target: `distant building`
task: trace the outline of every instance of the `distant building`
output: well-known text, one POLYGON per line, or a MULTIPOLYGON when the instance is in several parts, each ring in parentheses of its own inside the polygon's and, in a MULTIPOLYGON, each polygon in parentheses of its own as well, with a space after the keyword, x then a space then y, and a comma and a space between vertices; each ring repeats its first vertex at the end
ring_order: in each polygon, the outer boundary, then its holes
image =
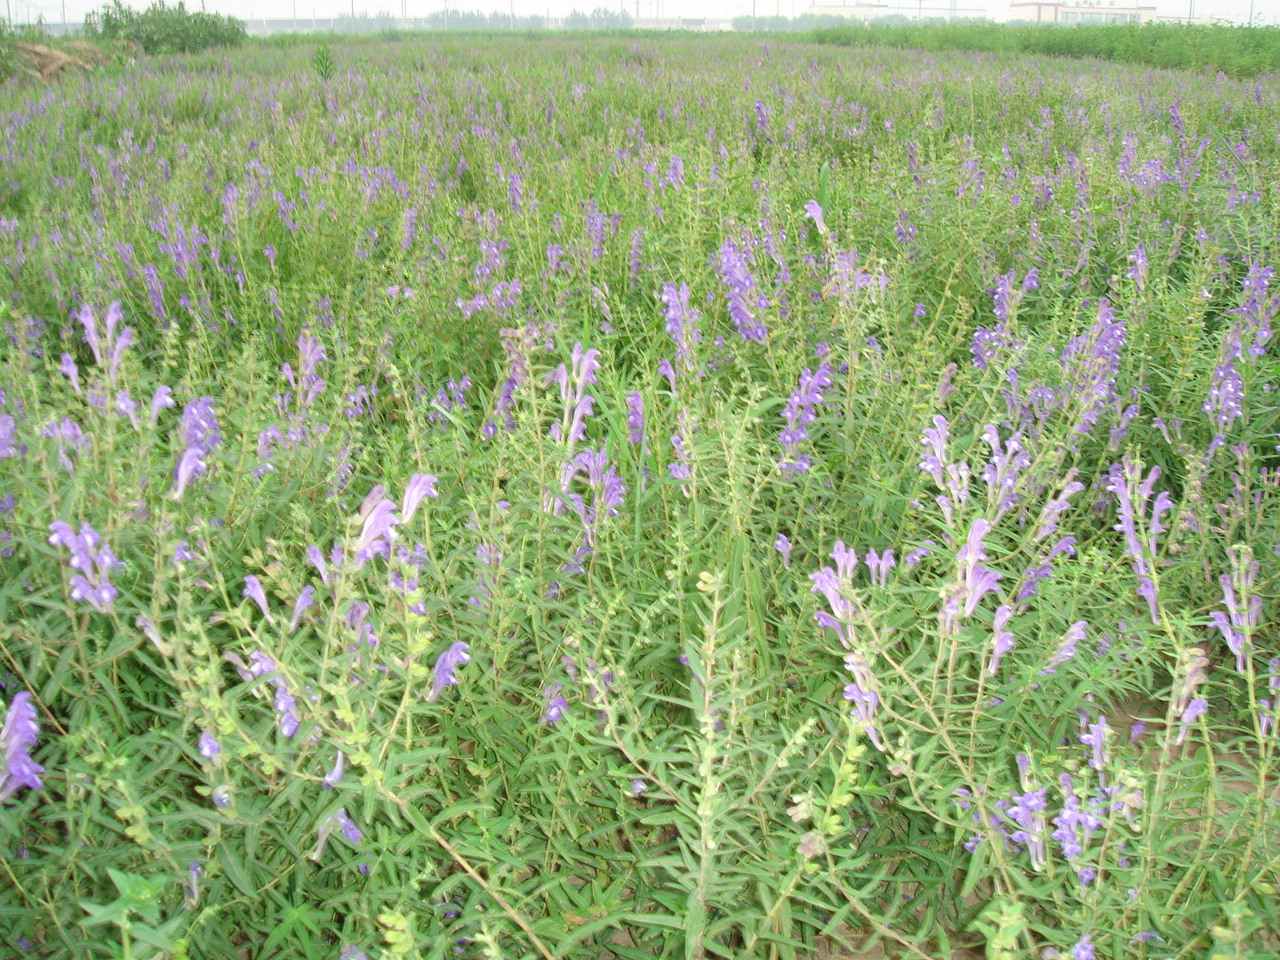
POLYGON ((834 16, 864 21, 868 21, 884 15, 890 11, 887 3, 859 2, 840 4, 816 4, 808 7, 805 13, 814 17, 834 16))
POLYGON ((1016 0, 1009 7, 1011 20, 1076 25, 1143 23, 1156 19, 1156 6, 1135 4, 1125 0, 1079 0, 1069 3, 1040 0, 1016 0))

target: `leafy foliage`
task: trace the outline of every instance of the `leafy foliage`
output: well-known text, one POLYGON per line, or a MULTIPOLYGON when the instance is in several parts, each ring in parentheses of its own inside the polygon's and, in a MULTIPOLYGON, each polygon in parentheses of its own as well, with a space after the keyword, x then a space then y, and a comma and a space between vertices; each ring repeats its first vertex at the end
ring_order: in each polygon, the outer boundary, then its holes
POLYGON ((125 5, 119 0, 112 0, 111 5, 105 5, 95 14, 86 17, 86 34, 112 40, 126 40, 137 44, 142 51, 149 54, 170 53, 190 53, 221 47, 236 47, 248 37, 245 23, 233 17, 202 12, 189 12, 182 1, 170 8, 163 0, 158 0, 141 12, 125 5))

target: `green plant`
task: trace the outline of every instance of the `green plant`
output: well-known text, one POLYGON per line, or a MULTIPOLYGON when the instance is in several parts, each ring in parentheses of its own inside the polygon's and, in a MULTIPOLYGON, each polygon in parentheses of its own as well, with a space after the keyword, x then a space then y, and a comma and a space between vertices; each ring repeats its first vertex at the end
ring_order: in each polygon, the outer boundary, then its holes
POLYGON ((327 82, 332 78, 335 67, 334 57, 331 48, 326 44, 321 44, 316 47, 311 59, 311 64, 316 73, 322 81, 327 82))

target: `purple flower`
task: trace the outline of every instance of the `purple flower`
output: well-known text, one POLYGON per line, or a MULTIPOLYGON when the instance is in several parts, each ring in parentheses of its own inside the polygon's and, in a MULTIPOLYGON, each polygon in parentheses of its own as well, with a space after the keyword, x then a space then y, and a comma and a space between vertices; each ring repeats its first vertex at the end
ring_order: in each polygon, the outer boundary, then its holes
POLYGON ((345 757, 343 752, 338 750, 334 765, 323 777, 322 788, 326 790, 332 790, 342 780, 345 766, 345 757))
POLYGON ((189 402, 184 409, 180 426, 183 439, 187 447, 195 447, 207 452, 218 449, 222 442, 222 435, 213 408, 213 397, 203 396, 189 402))
POLYGON ((1047 665, 1039 673, 1043 675, 1056 673, 1056 667, 1074 658, 1077 652, 1077 645, 1085 640, 1086 621, 1078 621, 1071 625, 1065 633, 1057 649, 1047 665))
POLYGON ((1123 534, 1126 546, 1138 582, 1137 593, 1147 601, 1152 622, 1158 622, 1159 609, 1155 586, 1152 576, 1154 559, 1158 550, 1158 534, 1165 531, 1160 519, 1172 506, 1171 498, 1166 490, 1157 495, 1151 509, 1145 542, 1139 535, 1138 521, 1142 519, 1160 473, 1159 466, 1153 467, 1145 480, 1141 480, 1141 465, 1131 462, 1127 454, 1121 463, 1111 465, 1105 488, 1116 497, 1118 522, 1113 529, 1123 534))
POLYGON ((327 843, 329 836, 336 830, 340 831, 345 839, 353 845, 358 844, 364 834, 347 813, 344 806, 327 817, 321 824, 318 830, 318 846, 314 853, 309 858, 313 860, 319 860, 327 843))
POLYGON ((1091 747, 1091 754, 1090 765, 1095 771, 1102 772, 1106 769, 1108 740, 1110 729, 1104 716, 1099 716, 1098 721, 1089 725, 1087 731, 1079 737, 1081 743, 1091 747))
POLYGON ((211 761, 215 766, 219 763, 218 756, 222 749, 218 741, 207 731, 202 731, 198 740, 198 751, 200 755, 211 761))
POLYGON ((638 778, 631 780, 629 786, 631 792, 633 796, 638 797, 648 790, 648 785, 645 780, 638 778))
POLYGON ((868 737, 877 749, 884 750, 874 720, 880 700, 875 688, 876 684, 870 666, 863 657, 855 653, 848 653, 844 659, 845 666, 853 676, 853 681, 844 688, 843 697, 854 705, 853 715, 863 727, 868 737))
POLYGON ((291 695, 283 678, 276 676, 274 680, 275 687, 274 708, 279 716, 279 724, 282 735, 289 740, 297 733, 301 722, 296 707, 296 699, 291 695))
POLYGON ((189 880, 186 886, 188 907, 193 908, 198 904, 199 896, 199 879, 203 871, 198 861, 191 861, 188 866, 188 874, 189 880))
POLYGON ((389 553, 390 540, 395 536, 395 527, 398 522, 395 514, 396 506, 392 501, 383 497, 384 489, 380 486, 375 486, 367 497, 361 510, 362 528, 355 547, 355 557, 357 568, 362 566, 375 555, 389 553))
POLYGON ((297 395, 299 404, 304 409, 309 408, 324 388, 325 382, 317 373, 319 363, 326 359, 326 354, 318 339, 307 333, 299 335, 298 344, 300 369, 296 375, 289 363, 282 364, 281 373, 297 395))
POLYGON ((325 559, 318 546, 313 544, 308 546, 306 553, 307 558, 317 570, 321 578, 322 582, 326 587, 330 585, 328 568, 325 559))
POLYGON ((438 699, 445 687, 457 684, 456 670, 462 665, 470 661, 469 646, 466 642, 457 641, 439 656, 434 667, 434 676, 432 688, 428 698, 428 702, 433 702, 438 699))
POLYGON ((883 587, 887 586, 887 580, 890 570, 897 565, 892 548, 888 548, 880 555, 875 549, 869 550, 864 559, 870 575, 872 584, 883 587))
POLYGON ((289 628, 290 632, 296 630, 299 623, 304 612, 313 605, 314 599, 315 587, 311 585, 304 586, 295 602, 289 628))
POLYGON ((1190 724, 1207 711, 1207 704, 1204 699, 1195 696, 1196 690, 1207 681, 1206 669, 1208 662, 1201 648, 1187 648, 1179 652, 1179 671, 1182 680, 1177 686, 1177 692, 1172 704, 1172 712, 1180 717, 1180 729, 1175 743, 1179 745, 1184 742, 1190 724))
POLYGON ((1007 605, 1000 605, 996 610, 993 622, 993 645, 991 658, 988 667, 988 674, 994 677, 999 668, 1001 661, 1013 648, 1015 644, 1015 638, 1013 633, 1005 628, 1013 613, 1013 609, 1007 605))
POLYGON ((87 304, 82 305, 78 317, 84 330, 85 339, 93 353, 96 365, 108 367, 108 380, 114 387, 118 374, 118 369, 124 350, 132 343, 133 332, 132 328, 125 328, 117 338, 117 331, 120 321, 124 318, 120 302, 112 302, 108 308, 105 324, 105 329, 100 336, 92 308, 87 304))
POLYGON ((791 558, 792 545, 788 537, 784 533, 780 533, 772 546, 781 554, 784 566, 784 568, 790 568, 791 558))
POLYGON ((627 395, 629 442, 634 445, 642 444, 644 439, 645 417, 643 396, 637 391, 632 391, 627 395))
POLYGON ((1176 742, 1180 744, 1184 741, 1189 725, 1207 712, 1208 708, 1207 701, 1203 698, 1193 698, 1180 716, 1180 729, 1178 738, 1176 742))
POLYGON ((1258 699, 1258 720, 1259 730, 1262 736, 1269 736, 1276 724, 1277 714, 1280 714, 1280 658, 1271 658, 1268 663, 1268 688, 1271 695, 1268 699, 1258 699))
POLYGON ((1063 373, 1062 398, 1068 398, 1078 408, 1073 434, 1086 435, 1097 422, 1101 414, 1118 395, 1116 385, 1127 335, 1125 322, 1117 318, 1109 302, 1104 299, 1099 302, 1096 320, 1086 333, 1071 340, 1061 352, 1059 363, 1063 373))
POLYGON ((1210 614, 1211 622, 1220 630, 1229 649, 1235 655, 1237 672, 1245 673, 1250 634, 1257 625, 1263 599, 1252 591, 1260 567, 1246 546, 1230 550, 1231 575, 1224 574, 1218 579, 1223 591, 1222 602, 1227 612, 1213 610, 1210 614))
POLYGON ((1014 795, 1011 799, 1011 803, 1004 812, 1005 818, 1018 828, 1009 834, 1009 838, 1012 842, 1026 846, 1031 856, 1032 868, 1037 871, 1041 870, 1047 862, 1047 845, 1044 840, 1046 825, 1044 813, 1047 808, 1047 788, 1029 789, 1022 795, 1014 795))
POLYGON ((4 766, 0 773, 0 802, 6 800, 22 787, 38 791, 43 786, 39 776, 45 769, 31 759, 30 750, 37 745, 39 731, 36 711, 31 702, 31 693, 21 690, 13 696, 9 704, 4 725, 0 730, 0 747, 3 751, 4 766))
POLYGON ((86 602, 99 613, 111 612, 118 591, 109 580, 112 571, 122 565, 89 524, 84 521, 78 536, 67 522, 58 520, 50 524, 49 544, 65 546, 72 555, 68 565, 78 573, 70 580, 71 600, 86 602))
POLYGON ((81 392, 78 369, 74 359, 70 353, 63 353, 61 356, 60 370, 71 382, 74 391, 78 396, 81 392))
POLYGON ((206 471, 207 465, 202 455, 202 451, 195 447, 189 447, 181 454, 174 474, 176 485, 174 492, 174 499, 180 499, 193 478, 202 474, 206 471))
POLYGON ((973 521, 965 543, 957 553, 959 579, 950 589, 942 611, 941 620, 944 634, 950 635, 956 631, 961 623, 972 615, 983 597, 995 588, 1002 575, 986 567, 981 563, 987 558, 983 541, 992 525, 982 516, 973 521))
MULTIPOLYGON (((49 423, 41 432, 42 436, 57 440, 59 449, 58 456, 60 465, 69 473, 73 471, 74 465, 68 454, 78 452, 86 447, 90 441, 76 422, 69 417, 64 416, 60 420, 49 423)), ((5 457, 21 456, 25 451, 25 445, 14 445, 14 421, 12 417, 5 415, 0 417, 0 458, 5 457)), ((90 396, 90 402, 100 401, 95 405, 100 409, 105 409, 105 398, 90 396)))
POLYGON ((806 216, 813 221, 819 234, 826 235, 827 229, 822 208, 815 199, 810 199, 804 206, 806 216))
POLYGON ((413 474, 407 484, 401 511, 402 518, 400 522, 405 525, 409 523, 424 499, 428 497, 435 498, 439 496, 436 488, 437 478, 429 474, 413 474))
POLYGON ((561 694, 562 684, 556 682, 546 689, 547 702, 545 710, 541 718, 541 723, 552 727, 568 714, 568 703, 565 697, 561 694))
POLYGON ((1085 934, 1072 948, 1072 960, 1096 960, 1097 955, 1089 934, 1085 934))
POLYGON ((935 415, 933 419, 934 427, 925 429, 921 442, 927 450, 921 458, 920 468, 932 477, 937 487, 941 489, 945 488, 944 470, 948 460, 949 423, 942 415, 935 415))
POLYGON ((267 599, 259 579, 254 575, 247 575, 244 581, 245 586, 242 592, 242 597, 252 599, 259 607, 264 617, 268 622, 272 621, 267 599))

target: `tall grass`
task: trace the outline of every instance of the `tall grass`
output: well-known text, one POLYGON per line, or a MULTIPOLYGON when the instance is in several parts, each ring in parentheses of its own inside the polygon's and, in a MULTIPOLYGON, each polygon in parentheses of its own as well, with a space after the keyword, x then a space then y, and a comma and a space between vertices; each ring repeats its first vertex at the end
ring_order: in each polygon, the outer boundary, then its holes
POLYGON ((1236 79, 1280 72, 1280 30, 1274 27, 1169 24, 1165 23, 1061 26, 1057 25, 974 23, 928 23, 924 24, 854 25, 820 28, 813 32, 815 42, 851 46, 869 45, 926 50, 958 50, 989 53, 1084 57, 1163 68, 1222 72, 1236 79))

